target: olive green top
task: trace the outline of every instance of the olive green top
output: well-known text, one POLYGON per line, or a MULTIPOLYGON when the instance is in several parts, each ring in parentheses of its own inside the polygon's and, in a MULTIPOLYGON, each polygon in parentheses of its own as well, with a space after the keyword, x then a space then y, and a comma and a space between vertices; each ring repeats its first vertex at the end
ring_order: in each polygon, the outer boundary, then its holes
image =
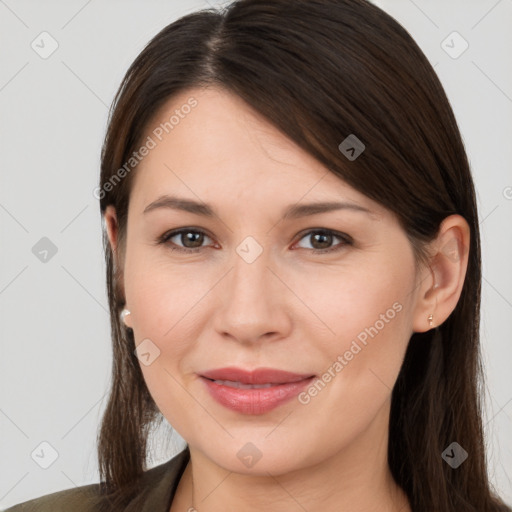
MULTIPOLYGON (((168 461, 145 471, 141 478, 144 485, 140 493, 123 510, 127 512, 169 512, 170 508, 178 483, 190 457, 188 447, 168 461)), ((96 483, 56 492, 39 497, 8 508, 4 512, 94 512, 98 511, 99 483, 96 483)))

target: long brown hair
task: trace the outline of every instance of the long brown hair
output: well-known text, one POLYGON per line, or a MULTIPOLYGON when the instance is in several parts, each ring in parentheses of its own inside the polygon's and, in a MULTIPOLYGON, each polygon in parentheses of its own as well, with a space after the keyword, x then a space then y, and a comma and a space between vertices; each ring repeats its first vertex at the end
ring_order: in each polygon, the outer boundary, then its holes
POLYGON ((342 180, 395 213, 414 248, 418 262, 425 259, 424 245, 436 236, 442 219, 457 212, 466 219, 472 231, 467 272, 460 300, 449 318, 435 330, 412 335, 399 376, 392 392, 388 460, 394 478, 408 496, 413 511, 461 512, 509 510, 494 496, 488 480, 483 437, 481 395, 483 383, 479 342, 481 271, 479 231, 475 193, 468 161, 451 105, 430 63, 406 30, 390 16, 366 0, 237 0, 221 11, 210 9, 188 14, 161 30, 146 46, 128 70, 114 100, 101 156, 101 174, 98 196, 102 215, 109 204, 116 208, 119 232, 119 252, 114 255, 103 231, 113 346, 112 386, 98 437, 98 456, 102 488, 117 507, 127 503, 136 491, 147 462, 147 440, 156 421, 163 419, 146 387, 135 351, 133 332, 122 327, 118 315, 125 304, 121 270, 125 239, 130 190, 137 163, 129 159, 147 135, 148 124, 160 107, 173 96, 192 87, 215 85, 237 95, 342 180), (350 134, 355 134, 366 146, 363 155, 350 163, 337 146, 350 134), (443 460, 441 453, 455 440, 470 456, 455 470, 443 460))

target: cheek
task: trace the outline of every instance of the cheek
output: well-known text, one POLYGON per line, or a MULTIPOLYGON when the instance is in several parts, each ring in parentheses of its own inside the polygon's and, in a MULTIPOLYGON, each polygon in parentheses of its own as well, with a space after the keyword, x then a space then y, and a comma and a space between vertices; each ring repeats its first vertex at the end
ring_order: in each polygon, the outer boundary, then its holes
MULTIPOLYGON (((168 339, 174 339, 179 331, 179 338, 184 338, 183 327, 191 324, 191 318, 197 316, 198 305, 208 290, 208 279, 197 279, 193 268, 168 263, 163 257, 155 258, 147 255, 147 249, 139 251, 135 248, 127 259, 125 267, 125 288, 127 304, 131 307, 134 330, 137 339, 143 337, 153 338, 161 343, 168 339)), ((177 342, 172 344, 173 349, 178 349, 181 345, 178 338, 177 342)))
POLYGON ((402 259, 393 254, 375 256, 373 255, 358 259, 356 263, 330 272, 318 273, 315 278, 306 280, 299 277, 296 287, 304 301, 330 331, 330 339, 326 338, 327 346, 333 346, 333 341, 338 341, 341 348, 357 337, 364 342, 365 336, 376 335, 375 327, 381 339, 387 338, 384 333, 403 328, 403 319, 408 316, 407 310, 412 298, 412 291, 415 270, 412 255, 406 253, 402 259))
MULTIPOLYGON (((336 327, 344 342, 355 340, 360 341, 363 346, 368 346, 370 340, 378 340, 378 345, 384 348, 392 345, 402 347, 400 333, 404 334, 404 328, 407 323, 410 286, 409 279, 402 279, 391 273, 385 274, 367 272, 344 293, 342 293, 338 302, 341 311, 337 314, 338 321, 336 327)), ((336 310, 331 307, 330 315, 336 315, 336 310)))
POLYGON ((131 309, 135 343, 142 354, 142 347, 149 347, 152 359, 150 364, 145 364, 139 355, 141 370, 148 389, 159 410, 181 435, 192 428, 189 422, 190 416, 181 412, 192 410, 194 403, 184 387, 182 367, 189 353, 194 350, 194 341, 197 337, 192 330, 199 328, 200 299, 206 292, 205 285, 178 266, 171 267, 159 261, 153 261, 134 250, 125 265, 125 287, 127 303, 131 309))
POLYGON ((323 349, 325 371, 317 384, 318 391, 311 390, 313 394, 324 395, 318 402, 341 404, 330 410, 331 418, 335 423, 348 409, 360 418, 361 425, 376 413, 390 394, 398 375, 411 333, 413 306, 412 302, 415 270, 412 254, 405 253, 403 258, 399 259, 390 254, 388 258, 382 257, 376 264, 363 266, 364 270, 347 273, 347 277, 335 287, 331 284, 330 301, 324 301, 323 317, 337 335, 324 338, 323 349))

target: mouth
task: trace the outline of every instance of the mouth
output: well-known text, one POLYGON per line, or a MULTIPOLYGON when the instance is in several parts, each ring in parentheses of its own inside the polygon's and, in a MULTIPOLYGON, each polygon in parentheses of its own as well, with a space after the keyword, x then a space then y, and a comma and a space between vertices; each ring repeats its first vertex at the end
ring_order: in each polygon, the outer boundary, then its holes
POLYGON ((297 382, 313 376, 311 373, 298 373, 272 368, 259 368, 251 370, 247 370, 235 367, 226 367, 224 368, 214 369, 203 372, 200 375, 205 378, 215 381, 221 381, 231 383, 238 383, 244 385, 270 385, 268 386, 297 382))
POLYGON ((212 398, 222 405, 231 410, 244 414, 263 414, 289 401, 317 377, 311 374, 301 374, 270 368, 262 368, 250 371, 231 367, 203 372, 200 377, 205 384, 212 398))
POLYGON ((268 388, 282 384, 283 383, 276 383, 254 384, 245 384, 241 382, 236 381, 224 380, 219 380, 207 379, 217 384, 226 386, 239 389, 263 389, 268 388))

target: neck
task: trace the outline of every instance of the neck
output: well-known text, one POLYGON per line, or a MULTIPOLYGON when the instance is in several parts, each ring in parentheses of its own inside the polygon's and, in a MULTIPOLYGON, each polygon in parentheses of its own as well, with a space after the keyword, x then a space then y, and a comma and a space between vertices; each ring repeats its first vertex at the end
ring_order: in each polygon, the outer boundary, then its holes
POLYGON ((284 474, 250 475, 231 472, 221 468, 197 449, 190 447, 191 458, 180 480, 171 511, 224 512, 243 510, 249 512, 255 511, 276 512, 300 510, 330 512, 411 512, 406 495, 393 479, 387 461, 389 406, 384 411, 380 412, 368 429, 346 447, 335 453, 328 454, 321 462, 284 474))

